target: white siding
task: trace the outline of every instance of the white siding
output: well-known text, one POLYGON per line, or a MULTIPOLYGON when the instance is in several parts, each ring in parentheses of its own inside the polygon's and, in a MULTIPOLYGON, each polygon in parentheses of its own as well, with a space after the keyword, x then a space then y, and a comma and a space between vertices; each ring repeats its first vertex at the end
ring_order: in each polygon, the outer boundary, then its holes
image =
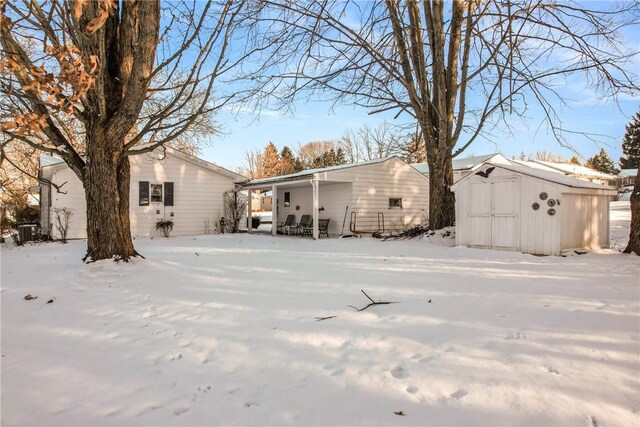
MULTIPOLYGON (((397 230, 424 222, 428 215, 429 191, 428 184, 428 179, 410 166, 395 157, 385 162, 333 171, 326 173, 326 179, 333 181, 343 181, 352 183, 352 194, 349 210, 348 223, 352 211, 357 212, 357 220, 356 229, 363 231, 372 232, 378 229, 377 213, 381 211, 384 215, 386 231, 397 230), (389 208, 389 198, 402 198, 402 209, 394 208, 389 208)), ((344 215, 344 210, 340 214, 340 223, 344 215)))
MULTIPOLYGON (((131 165, 130 208, 131 230, 133 236, 161 236, 155 229, 155 222, 162 218, 172 219, 175 224, 171 236, 178 236, 203 234, 205 218, 209 218, 212 228, 224 214, 223 192, 234 189, 234 183, 230 178, 169 154, 164 160, 156 160, 146 154, 130 157, 131 165), (139 207, 139 181, 148 181, 153 184, 174 183, 174 206, 166 206, 162 203, 139 207), (174 211, 174 217, 169 216, 174 211), (160 213, 155 213, 158 208, 160 213)), ((86 210, 84 190, 80 181, 68 167, 54 173, 53 182, 60 184, 66 181, 63 189, 67 194, 52 193, 52 207, 68 207, 74 209, 68 238, 86 238, 86 210)), ((54 235, 58 238, 58 233, 54 229, 54 235)))
POLYGON ((73 214, 69 222, 69 230, 67 236, 68 239, 86 238, 86 204, 84 190, 83 186, 81 182, 70 168, 66 167, 55 172, 52 177, 52 182, 58 185, 63 185, 60 189, 63 193, 52 191, 50 215, 51 221, 53 225, 52 234, 55 238, 59 238, 60 235, 56 227, 56 217, 54 211, 55 208, 69 208, 73 210, 73 214))
POLYGON ((604 248, 609 247, 609 196, 593 196, 581 194, 566 194, 563 196, 562 229, 561 240, 563 249, 580 248, 604 248))
POLYGON ((514 244, 520 252, 543 255, 560 255, 563 249, 590 247, 607 247, 609 238, 608 195, 599 194, 599 190, 578 189, 504 169, 496 168, 488 179, 477 176, 471 176, 454 187, 456 194, 456 237, 458 245, 489 247, 500 248, 499 241, 508 241, 512 236, 514 244), (493 221, 490 227, 486 221, 480 224, 474 211, 481 203, 475 199, 488 197, 489 192, 480 190, 497 182, 507 180, 517 180, 518 185, 501 189, 502 203, 510 201, 517 205, 517 214, 517 236, 509 235, 512 223, 501 224, 493 221), (488 238, 487 233, 491 233, 491 244, 478 244, 477 241, 486 242, 488 238), (547 193, 547 199, 543 201, 540 197, 542 192, 547 193), (534 203, 540 204, 538 211, 531 208, 534 203), (555 215, 549 215, 549 209, 555 209, 555 215), (553 207, 548 204, 550 200, 557 202, 553 207))
MULTIPOLYGON (((342 233, 342 225, 344 218, 345 209, 351 203, 352 187, 350 183, 341 183, 337 184, 327 183, 322 183, 319 187, 319 201, 320 207, 325 209, 319 212, 319 219, 330 219, 328 231, 330 235, 338 235, 342 233)), ((312 197, 312 188, 310 183, 308 186, 295 188, 279 187, 277 192, 279 205, 278 212, 278 223, 283 223, 289 214, 295 215, 295 220, 297 224, 303 215, 312 215, 313 204, 312 197), (284 192, 290 192, 290 207, 284 207, 284 192), (297 205, 300 209, 296 210, 297 205)), ((349 229, 348 217, 344 230, 345 234, 348 234, 349 229)))

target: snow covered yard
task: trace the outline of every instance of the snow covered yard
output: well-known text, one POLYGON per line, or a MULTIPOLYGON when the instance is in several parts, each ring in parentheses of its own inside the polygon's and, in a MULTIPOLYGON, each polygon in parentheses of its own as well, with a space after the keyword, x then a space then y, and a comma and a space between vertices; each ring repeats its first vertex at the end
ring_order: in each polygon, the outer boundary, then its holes
POLYGON ((148 258, 127 264, 104 263, 80 264, 86 242, 1 248, 2 425, 536 425, 631 426, 640 424, 640 258, 607 251, 563 258, 451 247, 452 239, 382 242, 372 239, 324 239, 316 242, 298 237, 226 235, 192 238, 136 239, 136 247, 148 258), (362 307, 368 303, 361 289, 375 299, 398 302, 357 312, 347 305, 362 307), (26 293, 39 298, 25 302, 26 293), (321 322, 315 318, 338 316, 321 322))

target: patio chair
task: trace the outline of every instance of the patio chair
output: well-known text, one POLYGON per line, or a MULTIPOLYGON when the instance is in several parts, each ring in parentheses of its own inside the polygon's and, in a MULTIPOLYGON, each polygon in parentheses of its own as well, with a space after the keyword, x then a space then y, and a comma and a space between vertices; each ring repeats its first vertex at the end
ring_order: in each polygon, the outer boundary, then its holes
MULTIPOLYGON (((323 234, 329 237, 328 232, 328 225, 330 221, 330 219, 319 219, 318 222, 319 237, 323 234)), ((308 227, 303 228, 303 233, 302 231, 303 236, 306 235, 312 236, 313 234, 313 221, 311 221, 308 226, 308 227)))
POLYGON ((288 234, 291 227, 295 227, 295 215, 291 214, 289 214, 284 222, 281 223, 277 225, 277 230, 282 232, 284 235, 284 233, 288 234))
POLYGON ((318 223, 319 229, 319 236, 323 235, 324 234, 329 238, 328 230, 328 226, 330 221, 330 219, 319 219, 319 225, 318 223))
POLYGON ((305 230, 312 226, 313 222, 312 216, 310 215, 303 215, 300 221, 296 227, 296 233, 303 235, 307 232, 305 230))

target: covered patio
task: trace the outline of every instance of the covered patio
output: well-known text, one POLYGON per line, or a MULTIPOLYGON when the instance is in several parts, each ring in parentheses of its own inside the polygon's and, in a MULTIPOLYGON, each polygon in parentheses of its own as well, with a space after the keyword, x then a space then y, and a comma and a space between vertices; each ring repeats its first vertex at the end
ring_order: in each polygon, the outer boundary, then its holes
MULTIPOLYGON (((335 214, 341 211, 345 215, 351 195, 351 182, 327 180, 312 173, 301 173, 292 175, 254 180, 241 186, 243 190, 247 191, 249 200, 255 191, 265 192, 270 191, 272 196, 271 223, 271 234, 275 237, 278 233, 278 225, 284 223, 288 215, 295 215, 295 220, 291 227, 281 234, 291 234, 296 225, 304 215, 310 215, 312 219, 312 226, 309 235, 314 239, 318 239, 320 235, 320 220, 335 222, 331 225, 334 231, 339 231, 335 225, 336 219, 335 214)), ((249 203, 248 210, 248 220, 249 222, 255 213, 249 203)), ((249 225, 248 232, 253 233, 253 229, 249 225)))

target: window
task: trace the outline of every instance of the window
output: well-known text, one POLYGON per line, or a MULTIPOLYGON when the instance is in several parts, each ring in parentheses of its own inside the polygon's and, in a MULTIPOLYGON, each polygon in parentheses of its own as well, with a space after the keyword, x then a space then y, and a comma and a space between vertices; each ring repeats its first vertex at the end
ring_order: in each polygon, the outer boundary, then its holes
POLYGON ((163 188, 162 184, 151 184, 150 186, 151 202, 154 203, 158 203, 162 202, 163 198, 163 188))
POLYGON ((289 207, 290 205, 290 192, 285 192, 284 195, 284 207, 289 207))
POLYGON ((402 198, 389 198, 389 209, 402 209, 402 198))
POLYGON ((148 206, 149 204, 149 182, 147 181, 139 181, 139 206, 148 206))

